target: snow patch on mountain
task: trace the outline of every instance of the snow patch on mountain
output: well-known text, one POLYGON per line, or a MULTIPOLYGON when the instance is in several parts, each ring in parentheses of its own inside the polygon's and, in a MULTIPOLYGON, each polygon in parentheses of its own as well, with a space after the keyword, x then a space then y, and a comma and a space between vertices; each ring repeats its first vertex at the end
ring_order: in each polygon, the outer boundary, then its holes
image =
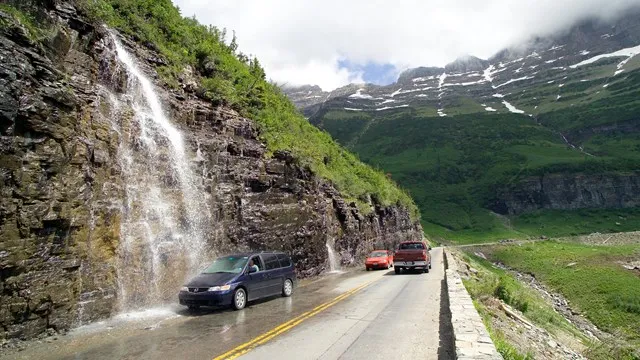
POLYGON ((496 112, 497 110, 491 107, 485 107, 485 110, 491 112, 496 112))
POLYGON ((444 83, 446 78, 447 78, 447 74, 446 73, 442 73, 439 77, 439 81, 438 88, 441 89, 444 83))
POLYGON ((501 101, 504 105, 509 111, 513 113, 524 114, 524 111, 517 108, 505 100, 501 101))
POLYGON ((388 99, 376 104, 376 106, 380 106, 388 103, 394 102, 397 100, 388 99))
POLYGON ((615 76, 624 71, 623 66, 636 55, 632 55, 622 61, 617 65, 617 69, 614 74, 614 76, 615 76))
POLYGON ((362 93, 363 89, 359 89, 353 94, 348 96, 349 98, 358 99, 373 99, 373 97, 371 95, 365 94, 362 93))
POLYGON ((437 77, 435 76, 430 76, 426 77, 420 77, 412 79, 412 82, 422 82, 435 79, 437 77))
POLYGON ((484 70, 483 75, 486 81, 488 82, 492 82, 493 78, 492 77, 492 73, 495 68, 494 65, 490 65, 487 69, 484 70))
POLYGON ((576 64, 570 66, 570 68, 574 69, 578 67, 594 63, 595 62, 604 58, 615 57, 625 57, 630 58, 640 53, 640 45, 636 45, 638 46, 623 49, 610 53, 606 54, 602 54, 595 56, 583 61, 576 64))
POLYGON ((402 105, 394 106, 378 108, 374 109, 377 111, 380 111, 392 109, 407 107, 409 106, 408 104, 404 104, 402 105))
POLYGON ((468 86, 472 85, 485 83, 486 81, 487 80, 483 79, 482 80, 470 82, 456 83, 454 83, 444 84, 443 87, 458 86, 468 86))
POLYGON ((513 79, 511 79, 507 81, 506 82, 496 86, 494 86, 494 89, 496 89, 514 82, 522 81, 535 78, 533 77, 535 76, 524 76, 524 77, 513 79))
POLYGON ((402 88, 399 88, 399 89, 389 95, 391 97, 393 97, 401 93, 402 88))

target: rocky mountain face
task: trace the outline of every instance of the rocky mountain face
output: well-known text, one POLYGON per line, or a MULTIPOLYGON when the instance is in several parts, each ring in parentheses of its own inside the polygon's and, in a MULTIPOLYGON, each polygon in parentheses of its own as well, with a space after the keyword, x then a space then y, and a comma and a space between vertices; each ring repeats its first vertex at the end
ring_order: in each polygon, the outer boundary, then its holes
MULTIPOLYGON (((608 23, 597 19, 586 20, 561 33, 533 39, 527 43, 505 49, 486 61, 470 56, 458 59, 444 67, 420 67, 403 71, 395 83, 386 86, 352 85, 329 92, 315 92, 313 98, 299 95, 291 97, 313 124, 323 128, 362 157, 390 171, 395 170, 401 184, 418 193, 438 194, 442 187, 464 183, 471 187, 485 174, 494 171, 487 181, 508 173, 506 181, 522 181, 516 186, 507 185, 484 197, 494 197, 491 201, 482 200, 482 206, 490 209, 497 200, 501 212, 514 214, 537 209, 573 209, 587 207, 637 207, 633 185, 611 188, 610 184, 635 183, 634 176, 610 176, 611 172, 584 178, 581 169, 608 168, 604 163, 611 160, 619 161, 617 168, 628 170, 636 160, 639 124, 637 94, 640 83, 640 8, 631 8, 620 18, 608 23), (542 180, 520 175, 522 171, 532 169, 557 174, 542 180), (423 139, 407 139, 406 128, 408 124, 424 130, 423 139), (374 151, 376 147, 395 142, 398 136, 396 150, 374 151), (448 162, 450 168, 446 179, 434 179, 448 162), (413 146, 412 150, 400 150, 401 138, 413 146), (413 159, 414 167, 397 165, 403 159, 413 159), (482 131, 465 127, 481 125, 482 131), (506 123, 499 121, 508 117, 514 121, 506 123), (387 140, 376 140, 383 133, 387 140), (491 130, 491 121, 498 125, 491 130), (392 121, 403 125, 391 126, 392 121)), ((422 207, 423 214, 433 205, 430 196, 425 194, 422 207)), ((450 199, 458 197, 461 190, 457 189, 450 196, 442 195, 450 199)))
POLYGON ((640 206, 640 174, 587 175, 583 174, 570 177, 557 174, 528 178, 519 183, 514 188, 500 192, 493 208, 496 213, 514 215, 540 209, 552 209, 556 210, 590 208, 623 208, 640 206))
MULTIPOLYGON (((628 12, 626 16, 611 24, 596 20, 587 20, 575 26, 564 34, 534 39, 527 43, 502 50, 486 61, 473 56, 467 56, 457 59, 443 68, 433 67, 422 67, 409 69, 401 73, 396 83, 385 86, 351 84, 330 92, 321 92, 317 86, 312 93, 306 93, 293 86, 284 90, 302 110, 318 104, 333 108, 341 106, 356 111, 381 111, 403 106, 420 107, 436 107, 442 110, 442 116, 446 116, 449 106, 454 110, 452 114, 460 113, 455 100, 469 97, 479 105, 492 108, 497 112, 520 112, 504 104, 506 99, 520 97, 521 93, 548 84, 555 84, 559 98, 547 99, 532 98, 526 112, 533 115, 540 112, 534 107, 544 102, 562 99, 562 87, 571 83, 590 82, 594 80, 593 72, 585 70, 589 64, 615 65, 610 73, 598 74, 598 78, 621 78, 637 67, 635 55, 640 54, 640 8, 628 12)), ((483 108, 467 109, 466 113, 480 112, 483 108)), ((308 89, 308 85, 299 89, 308 89)))
POLYGON ((163 89, 155 82, 158 56, 154 51, 84 19, 70 3, 56 0, 42 11, 58 30, 44 46, 34 41, 27 30, 9 14, 0 10, 0 193, 0 338, 31 338, 49 330, 61 331, 134 308, 136 301, 143 303, 145 288, 162 286, 158 302, 175 301, 175 293, 185 279, 165 275, 178 268, 186 276, 176 244, 185 241, 169 228, 189 222, 187 204, 168 210, 159 199, 180 201, 188 196, 178 188, 186 176, 169 167, 175 161, 169 138, 148 139, 158 130, 146 108, 154 108, 153 97, 132 91, 156 91, 168 123, 165 130, 175 127, 184 146, 184 162, 194 176, 186 178, 206 217, 200 225, 208 261, 217 254, 235 251, 273 249, 290 252, 301 276, 315 275, 328 268, 327 246, 334 248, 342 265, 353 264, 373 248, 392 247, 399 241, 422 238, 421 227, 403 207, 384 207, 371 200, 369 212, 363 214, 355 204, 345 201, 337 190, 284 151, 268 156, 255 123, 224 107, 214 107, 191 92, 186 68, 184 91, 163 89), (114 48, 116 40, 134 57, 142 74, 152 80, 148 88, 142 79, 132 88, 133 75, 114 48), (140 273, 147 274, 134 285, 124 280, 140 273), (145 233, 155 234, 152 245, 144 243, 145 233), (139 179, 148 179, 158 183, 144 184, 139 179), (163 272, 161 277, 151 277, 150 273, 163 272), (151 150, 155 153, 152 159, 144 153, 151 150))

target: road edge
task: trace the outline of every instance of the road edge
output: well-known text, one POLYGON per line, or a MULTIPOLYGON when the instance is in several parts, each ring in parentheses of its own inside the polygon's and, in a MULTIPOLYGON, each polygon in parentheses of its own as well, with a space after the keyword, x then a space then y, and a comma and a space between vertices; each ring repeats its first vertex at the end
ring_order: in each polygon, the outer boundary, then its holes
POLYGON ((443 252, 445 264, 445 278, 449 299, 449 306, 451 313, 451 320, 453 332, 453 338, 455 346, 456 359, 461 360, 481 359, 482 360, 503 360, 502 355, 497 350, 481 318, 474 305, 470 295, 464 285, 458 271, 458 264, 454 257, 451 255, 451 251, 445 248, 443 252))

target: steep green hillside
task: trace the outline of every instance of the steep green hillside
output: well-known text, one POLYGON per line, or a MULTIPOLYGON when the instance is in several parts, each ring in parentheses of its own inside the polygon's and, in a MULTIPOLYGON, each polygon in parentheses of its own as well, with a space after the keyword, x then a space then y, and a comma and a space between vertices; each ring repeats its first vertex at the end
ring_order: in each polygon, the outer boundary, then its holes
POLYGON ((630 71, 626 77, 613 79, 597 78, 588 82, 578 80, 591 74, 597 77, 601 64, 581 72, 573 83, 569 78, 565 86, 533 85, 518 95, 510 94, 509 102, 532 115, 509 113, 497 98, 482 102, 500 110, 496 112, 484 111, 479 100, 447 101, 445 118, 436 116, 434 108, 418 103, 409 107, 382 111, 347 111, 327 105, 309 120, 329 132, 366 162, 383 169, 411 193, 421 210, 425 231, 431 236, 465 242, 546 235, 566 235, 597 231, 605 232, 640 229, 636 209, 543 211, 511 217, 500 216, 491 213, 497 191, 511 187, 529 176, 556 174, 608 174, 625 173, 640 168, 640 135, 637 131, 640 111, 640 101, 636 99, 640 86, 640 69, 630 71), (545 225, 552 219, 564 219, 566 223, 545 225), (590 212, 598 212, 598 216, 586 216, 590 212), (576 147, 569 146, 563 135, 576 147), (559 100, 556 94, 559 90, 562 94, 559 100))
POLYGON ((235 37, 229 41, 226 37, 226 31, 200 24, 194 19, 182 17, 170 0, 78 0, 79 4, 87 14, 97 21, 103 21, 140 42, 160 52, 164 57, 165 64, 158 68, 159 73, 168 86, 179 87, 179 79, 186 65, 196 69, 201 85, 200 94, 217 104, 224 104, 257 121, 261 127, 263 138, 271 152, 288 151, 304 165, 308 165, 313 171, 334 183, 345 196, 359 204, 363 204, 369 194, 382 205, 401 204, 412 209, 414 216, 418 217, 417 209, 408 195, 387 179, 383 173, 363 164, 353 155, 335 143, 329 134, 319 130, 308 123, 276 86, 267 81, 264 71, 256 58, 250 58, 238 51, 235 37))

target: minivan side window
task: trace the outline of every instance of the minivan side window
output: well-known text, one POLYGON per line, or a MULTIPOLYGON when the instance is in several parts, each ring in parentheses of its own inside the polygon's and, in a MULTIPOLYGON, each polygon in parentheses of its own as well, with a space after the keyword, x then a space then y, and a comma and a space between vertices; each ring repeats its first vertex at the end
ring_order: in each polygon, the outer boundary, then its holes
POLYGON ((254 265, 258 266, 258 271, 264 271, 265 269, 265 267, 262 262, 259 256, 255 256, 250 260, 253 260, 254 264, 254 265))
POLYGON ((267 255, 262 255, 263 258, 265 263, 265 269, 268 270, 278 269, 280 266, 277 256, 273 254, 265 254, 267 255))
POLYGON ((283 267, 290 267, 292 264, 290 257, 284 254, 279 254, 277 255, 279 262, 280 260, 280 266, 283 267))

